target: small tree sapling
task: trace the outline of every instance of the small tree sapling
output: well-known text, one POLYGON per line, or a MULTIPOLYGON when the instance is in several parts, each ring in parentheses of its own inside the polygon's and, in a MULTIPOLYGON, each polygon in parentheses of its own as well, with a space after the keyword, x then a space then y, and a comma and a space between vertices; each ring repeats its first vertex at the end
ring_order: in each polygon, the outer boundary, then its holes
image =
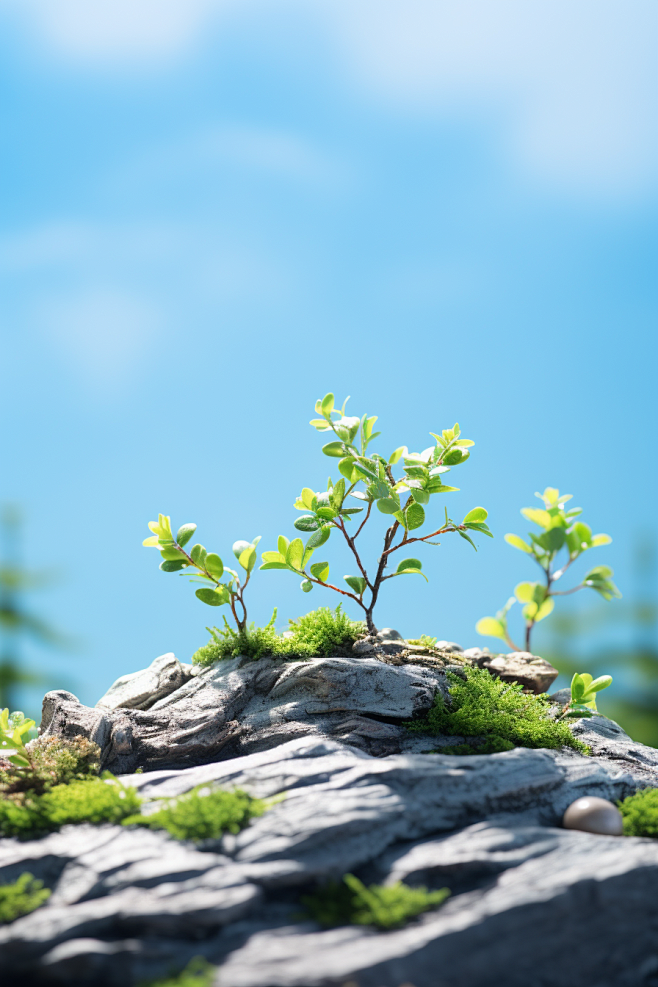
POLYGON ((326 491, 317 492, 306 486, 294 505, 302 514, 294 523, 298 531, 310 533, 305 545, 300 537, 290 541, 284 536, 279 536, 277 551, 263 552, 261 569, 286 569, 302 577, 301 589, 308 593, 315 585, 327 588, 353 600, 364 611, 369 633, 375 633, 373 613, 383 582, 407 574, 417 574, 426 579, 420 558, 405 557, 392 572, 386 572, 393 553, 414 545, 439 543, 430 540, 440 535, 456 532, 475 548, 468 531, 493 537, 486 523, 487 511, 481 507, 473 508, 460 523, 449 519, 446 508, 444 522, 426 535, 413 534, 426 523, 426 507, 433 495, 449 493, 460 489, 444 484, 442 475, 468 459, 472 440, 462 438, 458 423, 439 434, 431 432, 436 444, 420 453, 410 453, 405 445, 398 448, 387 458, 369 451, 369 446, 381 433, 373 431, 377 416, 350 417, 345 415, 345 402, 339 412, 334 407, 334 395, 329 393, 314 406, 318 416, 309 423, 320 433, 332 433, 333 439, 322 447, 323 454, 338 461, 339 480, 329 479, 326 491), (334 530, 342 536, 357 566, 358 574, 343 576, 348 590, 329 583, 329 563, 310 561, 315 551, 324 545, 334 530), (360 534, 373 517, 373 505, 392 522, 384 533, 383 548, 376 565, 367 567, 357 544, 360 534), (396 480, 392 469, 400 463, 404 474, 396 480), (353 497, 360 506, 349 507, 348 497, 353 497), (357 525, 353 534, 348 528, 357 525))
POLYGON ((515 651, 521 650, 509 636, 507 613, 517 600, 523 604, 523 615, 525 619, 525 650, 530 652, 531 636, 535 624, 547 617, 554 610, 554 597, 569 595, 588 587, 593 589, 608 601, 622 595, 612 581, 613 571, 609 566, 597 566, 588 571, 580 583, 568 590, 556 590, 555 585, 570 567, 588 549, 610 544, 612 540, 608 534, 593 535, 590 527, 578 519, 582 512, 581 508, 565 509, 565 504, 571 499, 571 495, 560 496, 558 489, 548 487, 542 494, 535 494, 543 503, 543 508, 522 508, 521 514, 539 527, 541 533, 529 532, 529 542, 514 534, 505 534, 505 541, 532 558, 544 572, 542 582, 522 582, 515 587, 515 594, 494 617, 483 617, 475 626, 480 635, 501 638, 515 651), (562 551, 562 558, 558 564, 557 559, 562 551))
POLYGON ((247 611, 244 599, 244 594, 257 560, 256 548, 261 536, 256 537, 252 542, 236 541, 232 548, 240 566, 244 570, 243 583, 237 571, 224 566, 222 559, 216 553, 209 553, 201 544, 195 544, 188 553, 184 547, 192 538, 196 530, 196 524, 190 523, 181 526, 174 537, 172 533, 170 517, 160 514, 158 521, 148 523, 153 535, 143 541, 143 546, 159 548, 162 559, 159 568, 167 573, 193 569, 196 577, 189 581, 202 584, 195 594, 200 601, 211 606, 229 605, 239 632, 245 632, 247 625, 247 611))

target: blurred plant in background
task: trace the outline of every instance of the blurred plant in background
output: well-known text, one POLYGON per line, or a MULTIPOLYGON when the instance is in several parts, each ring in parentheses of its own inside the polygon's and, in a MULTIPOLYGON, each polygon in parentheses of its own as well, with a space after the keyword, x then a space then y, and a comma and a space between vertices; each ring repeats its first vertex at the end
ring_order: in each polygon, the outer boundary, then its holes
POLYGON ((38 644, 58 648, 70 646, 72 642, 39 617, 25 608, 24 597, 26 592, 44 587, 52 583, 53 575, 45 572, 32 572, 23 567, 21 559, 21 538, 22 518, 20 510, 14 505, 5 505, 0 511, 0 705, 14 710, 19 703, 18 694, 21 687, 43 685, 46 677, 25 668, 22 645, 25 638, 30 638, 38 644))
POLYGON ((586 608, 557 614, 540 629, 542 639, 538 651, 563 674, 570 677, 585 668, 594 676, 606 673, 614 674, 615 688, 599 698, 600 711, 618 722, 636 740, 658 748, 658 553, 655 541, 643 537, 634 551, 634 579, 629 594, 610 608, 600 604, 586 608))

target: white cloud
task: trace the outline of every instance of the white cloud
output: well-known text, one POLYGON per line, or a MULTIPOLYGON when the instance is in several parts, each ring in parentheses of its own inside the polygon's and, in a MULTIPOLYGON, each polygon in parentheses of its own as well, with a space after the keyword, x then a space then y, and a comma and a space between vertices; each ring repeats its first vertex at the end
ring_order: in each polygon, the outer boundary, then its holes
POLYGON ((561 188, 582 193, 632 195, 654 186, 658 159, 658 76, 655 46, 658 24, 658 5, 652 0, 490 0, 329 0, 323 8, 333 25, 345 53, 347 69, 366 91, 404 112, 495 113, 512 156, 523 171, 561 188))

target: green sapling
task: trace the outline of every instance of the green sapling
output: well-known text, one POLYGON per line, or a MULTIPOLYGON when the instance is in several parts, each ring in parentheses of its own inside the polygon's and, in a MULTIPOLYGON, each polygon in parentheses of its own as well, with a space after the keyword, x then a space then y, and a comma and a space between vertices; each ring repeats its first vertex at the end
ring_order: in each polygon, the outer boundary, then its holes
POLYGON ((486 523, 487 511, 481 507, 473 508, 460 523, 450 519, 446 508, 444 522, 425 535, 412 534, 426 523, 426 508, 432 495, 449 493, 460 489, 443 483, 443 474, 468 460, 473 441, 462 438, 458 423, 439 434, 431 433, 436 444, 420 453, 410 453, 405 445, 398 448, 387 458, 369 451, 370 444, 381 434, 373 431, 377 416, 350 417, 345 415, 345 402, 339 412, 334 407, 334 395, 330 393, 315 403, 317 417, 309 423, 319 432, 331 432, 334 438, 323 446, 323 454, 338 460, 339 480, 329 478, 326 491, 317 492, 306 486, 294 505, 302 514, 295 522, 296 529, 309 535, 305 545, 300 537, 290 540, 283 536, 278 537, 277 551, 263 552, 261 569, 286 569, 302 577, 301 589, 308 593, 315 585, 325 587, 351 599, 364 611, 369 632, 374 633, 373 611, 383 582, 407 574, 419 574, 425 579, 421 559, 406 556, 393 571, 387 571, 393 553, 420 544, 439 544, 430 540, 443 534, 456 532, 475 548, 468 531, 493 537, 486 523), (359 574, 343 576, 348 590, 329 583, 329 562, 310 562, 316 550, 325 544, 334 530, 344 539, 356 565, 359 574), (373 505, 390 520, 376 566, 367 568, 357 544, 360 534, 372 518, 373 505), (392 469, 399 464, 403 475, 396 480, 392 469), (352 497, 359 506, 348 506, 352 497))
POLYGON ((236 541, 232 549, 244 574, 240 576, 237 571, 224 566, 222 559, 216 553, 209 553, 201 544, 195 544, 188 553, 184 546, 191 540, 196 530, 196 524, 190 523, 181 526, 174 537, 172 533, 170 517, 160 514, 158 521, 148 523, 153 535, 143 541, 143 546, 159 548, 162 559, 159 568, 166 572, 175 572, 192 569, 196 577, 189 581, 202 584, 195 594, 200 601, 211 606, 229 605, 239 632, 245 632, 247 625, 247 612, 244 600, 244 594, 257 560, 256 548, 261 536, 256 537, 252 542, 236 541))
POLYGON ((612 540, 608 534, 593 535, 590 527, 578 519, 582 512, 581 508, 565 509, 565 504, 571 499, 571 495, 560 496, 558 489, 548 487, 543 494, 535 494, 544 504, 543 508, 522 508, 521 514, 539 527, 540 533, 530 532, 528 543, 516 534, 507 534, 504 539, 515 548, 530 556, 543 572, 542 582, 522 582, 515 587, 515 594, 494 617, 483 617, 476 625, 476 630, 480 635, 501 638, 515 651, 530 651, 531 635, 535 624, 547 617, 554 610, 554 597, 569 595, 587 587, 592 588, 607 600, 622 596, 612 580, 613 570, 607 566, 597 566, 588 571, 580 583, 568 590, 556 590, 555 585, 570 567, 588 549, 610 544, 612 540), (523 604, 523 615, 525 619, 525 649, 518 648, 509 635, 507 613, 517 600, 523 604))
POLYGON ((24 737, 35 727, 35 720, 26 718, 22 712, 17 711, 10 714, 9 709, 5 708, 0 713, 0 755, 10 762, 15 767, 20 769, 33 768, 33 760, 29 751, 26 746, 24 737), (12 754, 6 753, 10 750, 12 754))
POLYGON ((594 680, 590 673, 575 673, 571 682, 571 698, 564 708, 559 719, 570 718, 591 718, 597 710, 596 699, 596 694, 612 684, 612 677, 608 675, 601 676, 594 680))

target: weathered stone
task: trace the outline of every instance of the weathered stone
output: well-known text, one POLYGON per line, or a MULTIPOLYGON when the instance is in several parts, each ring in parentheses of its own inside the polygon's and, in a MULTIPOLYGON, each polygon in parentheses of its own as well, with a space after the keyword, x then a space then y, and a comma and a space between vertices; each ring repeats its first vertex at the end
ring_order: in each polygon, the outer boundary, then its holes
POLYGON ((192 666, 183 667, 173 653, 168 653, 157 658, 145 669, 121 677, 115 681, 105 694, 95 705, 99 708, 105 709, 128 708, 145 710, 153 706, 155 702, 179 688, 191 675, 192 666))
POLYGON ((472 656, 474 663, 481 668, 485 668, 498 677, 507 682, 518 682, 524 687, 524 691, 539 694, 546 692, 558 675, 558 671, 546 660, 527 652, 511 652, 506 655, 491 655, 482 651, 479 656, 472 656))
POLYGON ((455 653, 459 653, 463 652, 463 648, 458 644, 454 642, 442 640, 438 640, 434 646, 437 649, 442 651, 455 653))
POLYGON ((617 807, 607 800, 595 797, 581 797, 572 803, 567 809, 563 817, 563 828, 610 836, 621 836, 623 832, 623 819, 621 813, 617 807))
POLYGON ((396 630, 392 628, 383 628, 377 632, 377 636, 380 641, 402 641, 404 640, 401 634, 396 630))

